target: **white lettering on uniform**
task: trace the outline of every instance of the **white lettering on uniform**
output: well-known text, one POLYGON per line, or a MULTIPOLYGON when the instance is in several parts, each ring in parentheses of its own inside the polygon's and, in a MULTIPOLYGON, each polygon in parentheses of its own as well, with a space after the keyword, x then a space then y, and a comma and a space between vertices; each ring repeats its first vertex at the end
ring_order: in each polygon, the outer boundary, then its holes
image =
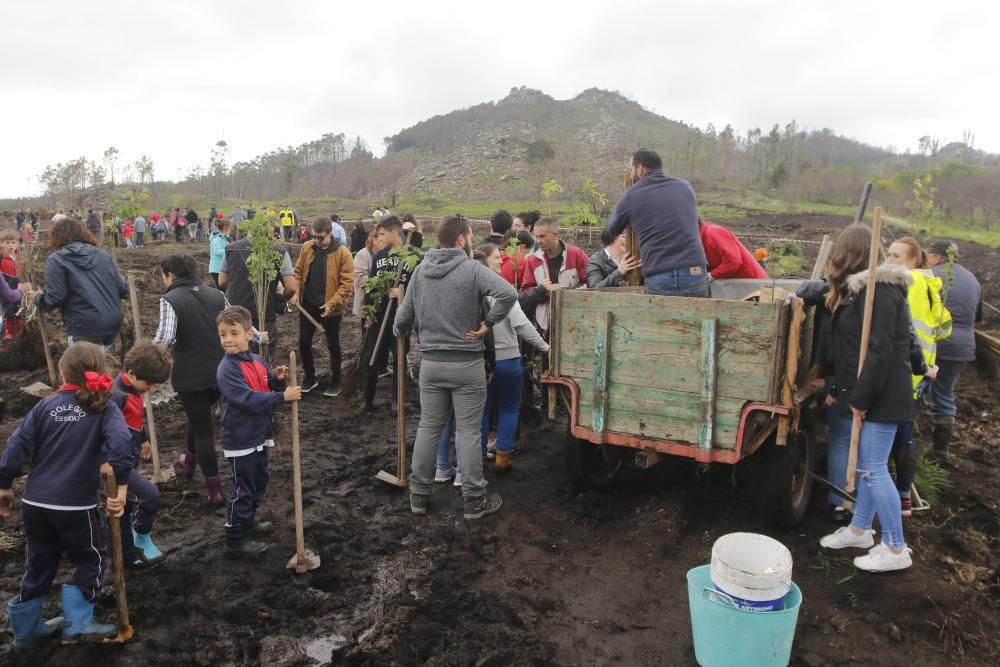
POLYGON ((50 411, 50 415, 55 422, 79 422, 87 413, 82 407, 72 404, 67 405, 61 405, 50 411), (72 412, 72 414, 61 414, 66 412, 72 412))

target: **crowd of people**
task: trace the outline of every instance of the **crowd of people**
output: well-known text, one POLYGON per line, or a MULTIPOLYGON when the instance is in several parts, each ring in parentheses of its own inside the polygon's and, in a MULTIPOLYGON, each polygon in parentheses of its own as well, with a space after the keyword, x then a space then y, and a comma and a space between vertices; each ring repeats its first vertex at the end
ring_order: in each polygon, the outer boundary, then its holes
MULTIPOLYGON (((95 597, 108 566, 98 509, 99 471, 115 476, 120 493, 107 501, 108 513, 122 524, 124 560, 131 568, 146 568, 164 558, 152 539, 160 495, 136 470, 150 452, 143 421, 145 394, 169 380, 189 422, 186 443, 178 463, 181 476, 191 480, 200 469, 210 505, 227 507, 221 539, 226 556, 251 559, 265 552, 272 525, 256 517, 268 486, 273 409, 320 387, 313 348, 316 329, 322 329, 330 363, 323 395, 335 398, 343 392, 341 326, 348 309, 361 323, 362 414, 380 414, 405 407, 376 405, 378 381, 390 376, 393 387, 411 377, 418 383, 420 412, 409 484, 411 513, 428 513, 434 484, 452 482, 461 488, 464 519, 475 520, 500 510, 503 498, 486 490, 485 465, 502 475, 513 467, 523 403, 535 392, 525 373, 540 352, 543 369, 549 347, 549 300, 555 290, 619 287, 631 272, 641 272, 646 294, 707 299, 715 279, 767 277, 757 258, 725 228, 700 219, 692 185, 665 174, 658 154, 644 148, 630 158, 634 184, 617 204, 602 236, 603 248, 591 256, 562 237, 557 219, 500 210, 491 217, 489 235, 477 244, 467 217, 447 215, 436 228, 437 247, 423 251, 423 227, 411 213, 397 217, 379 207, 370 230, 359 220, 348 237, 336 215, 302 223, 287 205, 274 212, 279 266, 260 322, 247 266, 251 245, 235 233, 242 221, 264 213, 238 208, 227 217, 211 211, 206 238, 200 217, 191 209, 126 220, 121 235, 141 247, 146 232, 159 239, 173 228, 174 240, 208 238, 210 286, 191 254, 170 253, 158 264, 164 288, 156 334, 127 351, 120 373, 111 374, 104 358, 120 332, 126 283, 88 225, 67 215, 52 224, 44 290, 17 280, 18 231, 0 233, 4 278, 0 290, 5 312, 28 297, 43 311, 60 310, 70 343, 59 362, 61 387, 36 405, 9 440, 0 460, 0 517, 9 516, 14 503, 13 480, 31 468, 21 502, 29 557, 21 591, 7 604, 18 648, 57 633, 69 639, 114 632, 93 619, 95 597), (302 385, 287 387, 288 367, 269 365, 279 340, 274 316, 291 308, 298 310, 302 385), (64 553, 76 569, 62 591, 62 622, 42 620, 42 605, 64 553), (230 491, 226 499, 218 456, 214 407, 222 402, 218 425, 230 491), (638 239, 639 257, 629 254, 624 232, 630 226, 638 239), (294 264, 283 244, 294 240, 303 242, 294 264), (392 371, 389 359, 399 348, 406 357, 394 361, 408 372, 392 371)), ((797 293, 817 309, 818 360, 824 370, 830 431, 828 479, 840 483, 846 475, 852 416, 863 418, 857 470, 858 500, 852 514, 831 494, 833 520, 851 523, 820 539, 823 548, 868 548, 854 563, 869 572, 903 569, 912 563, 901 520, 910 513, 915 453, 912 415, 927 391, 932 396, 934 452, 946 459, 955 419, 954 385, 963 365, 975 356, 972 329, 981 312, 981 290, 949 241, 935 242, 925 254, 913 238, 897 239, 877 272, 874 294, 865 293, 871 229, 855 223, 840 234, 821 281, 805 282, 797 293), (857 375, 864 302, 874 299, 870 350, 861 374, 857 375), (877 515, 883 535, 876 546, 872 525, 877 515)))

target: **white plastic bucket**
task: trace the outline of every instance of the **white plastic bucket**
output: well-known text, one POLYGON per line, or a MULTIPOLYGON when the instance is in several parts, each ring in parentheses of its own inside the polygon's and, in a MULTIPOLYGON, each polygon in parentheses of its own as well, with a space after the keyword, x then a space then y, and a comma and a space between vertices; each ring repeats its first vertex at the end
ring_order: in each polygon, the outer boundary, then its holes
POLYGON ((717 590, 727 595, 744 611, 762 612, 779 611, 784 608, 784 599, 791 587, 792 557, 790 551, 781 543, 767 536, 753 533, 731 533, 720 538, 713 544, 710 573, 711 579, 717 590))

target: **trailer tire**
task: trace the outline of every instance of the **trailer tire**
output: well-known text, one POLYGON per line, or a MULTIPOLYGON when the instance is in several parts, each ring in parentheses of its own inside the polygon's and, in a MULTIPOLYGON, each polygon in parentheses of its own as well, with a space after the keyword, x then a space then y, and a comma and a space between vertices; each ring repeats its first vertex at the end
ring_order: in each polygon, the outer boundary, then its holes
POLYGON ((787 445, 778 447, 772 436, 764 445, 761 454, 760 498, 762 510, 769 521, 778 527, 787 528, 797 525, 805 516, 813 490, 814 480, 806 473, 814 468, 816 455, 815 438, 811 421, 804 418, 797 433, 789 433, 787 445))
POLYGON ((629 460, 629 454, 634 451, 630 448, 611 445, 600 445, 591 443, 568 434, 565 448, 566 467, 572 482, 579 488, 608 488, 613 486, 621 479, 629 460))

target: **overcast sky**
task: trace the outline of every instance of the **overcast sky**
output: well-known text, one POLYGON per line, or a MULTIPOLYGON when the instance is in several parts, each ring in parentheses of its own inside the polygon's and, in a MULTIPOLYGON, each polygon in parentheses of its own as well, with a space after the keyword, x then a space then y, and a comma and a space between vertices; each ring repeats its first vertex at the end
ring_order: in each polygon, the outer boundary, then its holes
POLYGON ((610 0, 469 2, 394 2, 153 0, 149 1, 1 0, 0 93, 3 121, 0 197, 38 193, 37 176, 46 165, 84 155, 98 161, 105 148, 115 145, 126 162, 146 153, 155 161, 157 179, 175 179, 208 160, 213 143, 225 138, 235 159, 245 159, 279 146, 297 145, 327 132, 363 135, 378 154, 383 138, 432 115, 504 97, 512 86, 526 85, 563 100, 593 86, 617 90, 659 114, 700 126, 732 124, 738 130, 792 120, 809 129, 827 128, 875 145, 914 149, 921 134, 953 142, 972 129, 976 147, 1000 153, 997 73, 1000 2, 844 1, 839 2, 610 0))

